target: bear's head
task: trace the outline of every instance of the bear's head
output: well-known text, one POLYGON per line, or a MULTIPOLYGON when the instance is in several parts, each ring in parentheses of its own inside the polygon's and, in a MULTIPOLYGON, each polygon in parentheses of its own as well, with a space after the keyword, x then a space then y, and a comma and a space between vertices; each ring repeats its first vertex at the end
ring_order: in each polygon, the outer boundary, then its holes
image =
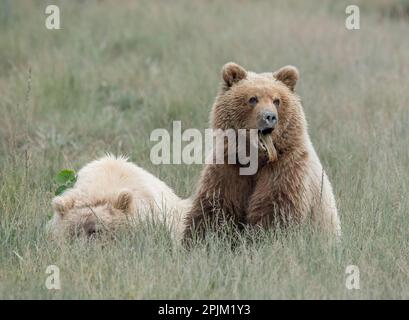
POLYGON ((247 71, 238 64, 230 62, 225 65, 222 70, 222 86, 214 104, 211 115, 211 124, 213 128, 225 130, 230 129, 258 129, 259 144, 268 154, 271 161, 276 160, 279 156, 303 141, 303 136, 306 127, 304 114, 298 96, 294 93, 295 86, 299 78, 299 71, 294 66, 286 66, 274 72, 258 73, 247 71))
POLYGON ((55 236, 65 235, 93 237, 98 234, 103 233, 105 229, 111 230, 118 225, 118 221, 122 221, 122 216, 130 212, 132 201, 132 193, 128 190, 121 190, 113 201, 94 201, 91 203, 81 200, 71 198, 63 195, 55 197, 52 202, 52 206, 54 211, 54 215, 52 219, 49 223, 48 228, 53 231, 55 236))

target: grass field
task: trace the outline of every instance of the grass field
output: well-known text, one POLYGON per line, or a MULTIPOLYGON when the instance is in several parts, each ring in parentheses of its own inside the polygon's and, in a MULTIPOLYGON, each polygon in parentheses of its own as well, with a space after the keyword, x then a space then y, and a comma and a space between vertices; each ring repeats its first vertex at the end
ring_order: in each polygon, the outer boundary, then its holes
POLYGON ((409 298, 409 80, 408 1, 354 1, 361 8, 361 30, 348 31, 345 27, 347 1, 205 1, 196 3, 185 1, 55 1, 61 9, 61 30, 47 30, 44 25, 46 1, 0 0, 0 298, 65 298, 127 298, 146 299, 169 298, 318 299, 409 298), (297 89, 303 101, 312 140, 334 187, 343 229, 342 244, 334 245, 308 227, 274 238, 268 235, 256 243, 242 243, 233 251, 226 242, 216 240, 187 252, 179 245, 169 244, 168 235, 160 228, 146 228, 119 235, 116 241, 85 242, 80 240, 59 244, 47 239, 44 227, 51 214, 50 202, 56 187, 52 177, 63 168, 77 169, 107 152, 124 154, 168 183, 182 196, 190 196, 201 169, 200 165, 153 165, 150 161, 150 132, 156 128, 171 128, 172 120, 181 120, 184 128, 207 128, 210 108, 218 88, 221 65, 232 60, 253 71, 273 71, 288 63, 299 67, 301 78, 297 89), (47 290, 45 284, 47 265, 56 265, 60 268, 61 290, 47 290), (347 290, 345 267, 356 264, 360 271, 360 290, 347 290))

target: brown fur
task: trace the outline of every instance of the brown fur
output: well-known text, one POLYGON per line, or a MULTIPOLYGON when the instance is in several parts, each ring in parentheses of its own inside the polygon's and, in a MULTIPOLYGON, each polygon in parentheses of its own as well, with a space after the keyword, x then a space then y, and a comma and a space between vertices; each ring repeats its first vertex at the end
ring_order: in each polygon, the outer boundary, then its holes
POLYGON ((314 221, 319 221, 324 228, 338 234, 340 231, 339 222, 332 189, 309 139, 305 117, 299 98, 294 92, 295 85, 299 77, 298 70, 291 66, 284 67, 274 73, 256 74, 245 70, 235 63, 229 63, 224 66, 222 73, 223 83, 213 106, 211 114, 211 125, 213 129, 256 129, 261 112, 270 111, 278 114, 278 123, 271 134, 276 154, 276 161, 267 161, 265 153, 259 150, 259 165, 257 173, 251 176, 239 175, 239 164, 209 164, 204 167, 193 202, 193 205, 186 219, 185 240, 191 239, 195 230, 201 238, 206 229, 220 230, 221 223, 230 220, 238 227, 247 224, 267 227, 277 223, 285 226, 304 221, 309 213, 314 221), (250 105, 248 99, 256 95, 259 102, 255 105, 250 105))

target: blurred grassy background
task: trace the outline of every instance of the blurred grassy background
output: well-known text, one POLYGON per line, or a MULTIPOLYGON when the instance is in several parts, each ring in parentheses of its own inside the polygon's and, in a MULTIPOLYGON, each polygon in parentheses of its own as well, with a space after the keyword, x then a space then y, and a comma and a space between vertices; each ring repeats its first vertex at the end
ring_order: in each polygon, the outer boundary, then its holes
POLYGON ((409 298, 409 175, 409 80, 408 1, 354 1, 361 9, 361 30, 348 31, 345 27, 347 1, 202 1, 53 1, 60 7, 62 29, 51 31, 45 28, 45 8, 49 1, 0 1, 0 298, 363 298, 409 298), (301 78, 297 90, 302 98, 313 142, 331 180, 336 194, 344 235, 342 245, 334 247, 309 230, 272 240, 268 237, 258 245, 243 244, 234 252, 216 240, 209 250, 200 247, 187 254, 181 247, 169 247, 161 231, 139 232, 121 236, 116 242, 90 245, 79 241, 64 245, 52 243, 44 235, 44 225, 51 212, 50 203, 55 187, 52 178, 62 168, 77 169, 106 152, 123 153, 167 182, 182 196, 190 196, 202 166, 173 165, 155 166, 149 160, 151 130, 158 128, 171 128, 172 120, 181 120, 184 128, 207 128, 210 108, 217 91, 221 66, 228 61, 234 61, 256 72, 273 71, 288 63, 299 67, 301 78), (52 263, 61 268, 62 290, 56 292, 45 289, 46 267, 52 263), (345 288, 345 267, 350 264, 359 265, 361 273, 361 290, 350 291, 345 288))

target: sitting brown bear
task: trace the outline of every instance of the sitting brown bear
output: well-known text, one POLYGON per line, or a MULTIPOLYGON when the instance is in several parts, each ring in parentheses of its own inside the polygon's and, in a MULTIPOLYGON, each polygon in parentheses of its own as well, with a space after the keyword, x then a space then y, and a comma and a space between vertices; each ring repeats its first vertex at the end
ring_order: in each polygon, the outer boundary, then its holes
POLYGON ((227 63, 222 70, 223 84, 213 106, 211 113, 211 125, 213 129, 257 129, 259 133, 258 170, 254 175, 239 175, 240 164, 207 164, 204 168, 193 200, 193 204, 186 218, 184 236, 185 241, 191 239, 195 231, 199 237, 203 237, 206 228, 220 229, 220 225, 227 220, 233 221, 235 226, 242 226, 248 224, 266 227, 274 225, 286 226, 303 222, 309 216, 324 229, 340 236, 340 223, 331 185, 310 140, 307 130, 307 124, 299 97, 293 92, 299 76, 298 70, 292 66, 286 66, 273 73, 256 73, 247 71, 236 63, 227 63))

